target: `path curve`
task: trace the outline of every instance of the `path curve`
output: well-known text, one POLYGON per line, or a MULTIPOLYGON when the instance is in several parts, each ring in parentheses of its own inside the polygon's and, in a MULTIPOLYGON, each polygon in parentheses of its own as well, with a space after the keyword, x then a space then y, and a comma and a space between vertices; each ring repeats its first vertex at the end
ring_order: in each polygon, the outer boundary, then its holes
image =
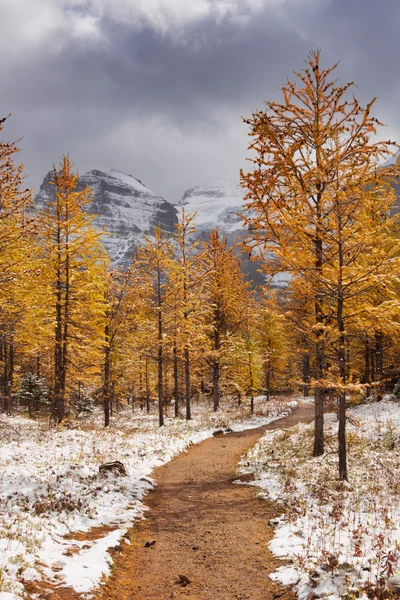
POLYGON ((144 520, 137 521, 130 532, 131 545, 123 544, 123 551, 113 553, 114 565, 112 575, 95 597, 99 600, 162 600, 166 599, 215 600, 269 600, 275 598, 290 600, 295 597, 290 588, 282 589, 271 581, 268 576, 280 563, 268 549, 268 542, 273 536, 273 530, 268 521, 276 515, 274 504, 257 497, 257 489, 251 486, 233 484, 239 459, 267 430, 290 427, 298 423, 312 421, 314 414, 314 405, 304 404, 295 409, 290 415, 260 428, 211 438, 191 448, 155 471, 154 477, 159 485, 146 497, 146 504, 150 509, 144 520), (186 576, 191 582, 185 586, 177 582, 180 574, 186 576), (146 549, 145 543, 154 540, 155 544, 146 549))

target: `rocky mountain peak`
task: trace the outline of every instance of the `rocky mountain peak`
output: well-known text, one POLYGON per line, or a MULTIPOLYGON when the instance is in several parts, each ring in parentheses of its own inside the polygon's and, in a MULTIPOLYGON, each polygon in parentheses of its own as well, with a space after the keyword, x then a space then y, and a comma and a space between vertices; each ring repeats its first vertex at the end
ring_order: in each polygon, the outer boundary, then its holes
MULTIPOLYGON (((100 231, 107 230, 108 234, 104 235, 102 242, 109 253, 114 266, 128 266, 133 256, 137 246, 143 245, 145 236, 151 236, 156 226, 169 233, 174 232, 177 221, 177 209, 163 198, 146 187, 141 181, 130 175, 116 169, 105 171, 94 169, 80 176, 78 190, 88 186, 93 190, 93 200, 88 208, 88 212, 95 215, 94 224, 100 231)), ((35 199, 36 208, 43 208, 54 196, 54 187, 49 183, 52 179, 52 170, 46 176, 35 199)))

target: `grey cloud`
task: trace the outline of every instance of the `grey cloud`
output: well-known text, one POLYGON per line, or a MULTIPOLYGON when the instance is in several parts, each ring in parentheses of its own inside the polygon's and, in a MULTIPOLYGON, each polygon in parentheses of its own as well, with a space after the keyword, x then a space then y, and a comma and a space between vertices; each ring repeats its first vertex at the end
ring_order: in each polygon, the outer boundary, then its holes
POLYGON ((279 87, 293 71, 301 68, 309 50, 321 46, 325 65, 341 60, 338 75, 342 80, 354 79, 358 85, 358 94, 364 102, 378 94, 377 115, 391 126, 391 132, 395 135, 400 127, 398 112, 399 72, 397 57, 397 35, 400 11, 396 0, 388 0, 378 3, 373 0, 334 0, 308 4, 305 8, 275 13, 269 9, 246 23, 224 21, 218 24, 210 18, 186 28, 184 42, 156 32, 148 27, 139 31, 104 19, 101 24, 104 42, 94 43, 66 38, 61 50, 54 45, 46 46, 6 67, 0 86, 3 112, 12 111, 15 115, 8 129, 10 136, 23 137, 23 158, 32 183, 37 186, 53 160, 68 151, 81 171, 96 167, 114 166, 132 173, 169 199, 177 201, 186 187, 218 177, 237 177, 246 155, 246 129, 240 118, 263 106, 263 100, 279 98, 279 87))

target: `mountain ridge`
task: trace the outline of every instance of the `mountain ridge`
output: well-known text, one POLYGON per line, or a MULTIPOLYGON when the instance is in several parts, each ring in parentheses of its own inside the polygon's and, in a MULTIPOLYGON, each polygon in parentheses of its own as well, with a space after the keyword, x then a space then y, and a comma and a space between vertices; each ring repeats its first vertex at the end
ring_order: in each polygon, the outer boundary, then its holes
MULTIPOLYGON (((134 255, 136 247, 142 245, 146 236, 153 235, 155 227, 160 227, 164 232, 174 233, 178 219, 178 211, 172 204, 145 186, 143 182, 131 175, 117 169, 103 170, 93 169, 79 176, 77 189, 81 190, 88 186, 93 190, 93 200, 89 205, 87 209, 90 214, 94 215, 94 225, 100 231, 107 230, 107 234, 102 237, 102 242, 110 256, 113 266, 128 267, 134 255)), ((35 197, 35 203, 37 210, 43 208, 50 200, 54 199, 54 187, 50 183, 53 174, 51 170, 45 177, 39 191, 35 197)))

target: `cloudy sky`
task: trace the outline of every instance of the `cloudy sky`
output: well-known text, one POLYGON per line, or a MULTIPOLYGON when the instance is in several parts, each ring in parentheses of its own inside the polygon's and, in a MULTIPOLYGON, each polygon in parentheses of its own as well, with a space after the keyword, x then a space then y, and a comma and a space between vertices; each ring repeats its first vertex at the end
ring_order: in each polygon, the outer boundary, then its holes
POLYGON ((94 168, 106 169, 114 167, 131 174, 171 201, 177 201, 188 187, 221 178, 237 178, 247 153, 247 130, 240 118, 263 106, 263 100, 279 99, 279 88, 293 71, 301 68, 309 50, 321 47, 324 66, 340 60, 338 75, 341 81, 354 79, 358 86, 357 96, 365 102, 378 95, 375 114, 388 125, 386 135, 400 140, 400 67, 399 55, 400 1, 394 0, 0 0, 0 116, 13 113, 3 133, 7 139, 23 138, 20 144, 29 184, 37 187, 52 163, 68 152, 81 173, 94 168))

